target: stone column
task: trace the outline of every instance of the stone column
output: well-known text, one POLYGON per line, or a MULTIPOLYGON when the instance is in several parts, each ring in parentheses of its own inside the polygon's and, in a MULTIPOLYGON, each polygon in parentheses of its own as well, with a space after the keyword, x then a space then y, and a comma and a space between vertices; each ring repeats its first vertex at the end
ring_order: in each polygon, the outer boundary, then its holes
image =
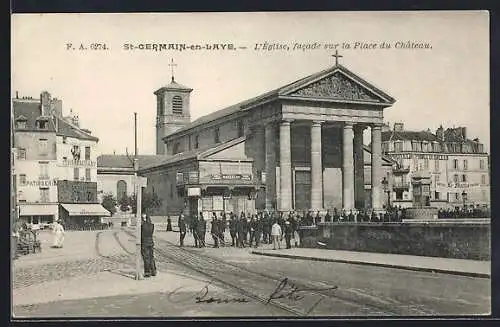
POLYGON ((266 197, 265 208, 269 210, 273 210, 273 204, 275 204, 276 196, 276 144, 275 146, 276 138, 276 127, 274 122, 268 122, 265 127, 265 157, 266 187, 266 197))
POLYGON ((381 125, 377 124, 371 126, 371 191, 371 195, 372 209, 377 210, 381 210, 382 208, 381 194, 382 188, 382 153, 381 130, 381 125))
POLYGON ((311 209, 315 211, 323 210, 323 181, 322 174, 323 176, 322 157, 322 140, 321 121, 313 121, 311 127, 311 209))
POLYGON ((292 209, 292 187, 291 164, 291 120, 286 120, 281 122, 280 127, 280 196, 280 205, 279 209, 282 211, 288 211, 292 209))
POLYGON ((363 132, 365 128, 363 125, 354 125, 354 137, 353 141, 354 151, 354 176, 355 182, 354 186, 355 198, 355 207, 358 209, 363 209, 365 206, 364 174, 364 163, 363 132))
POLYGON ((349 210, 354 208, 354 173, 353 140, 353 125, 349 122, 345 122, 343 129, 343 150, 342 154, 343 162, 342 168, 343 184, 343 198, 342 196, 343 207, 348 213, 349 210))

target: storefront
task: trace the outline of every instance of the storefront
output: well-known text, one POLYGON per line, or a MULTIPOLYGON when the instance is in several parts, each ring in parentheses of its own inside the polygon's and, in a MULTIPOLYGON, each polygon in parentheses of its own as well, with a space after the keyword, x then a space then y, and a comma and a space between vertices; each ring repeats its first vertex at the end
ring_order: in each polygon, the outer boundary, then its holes
POLYGON ((58 219, 58 204, 31 204, 19 203, 19 216, 22 221, 40 228, 45 228, 54 221, 58 219))
POLYGON ((103 223, 102 218, 110 216, 110 212, 104 208, 101 204, 96 203, 94 204, 86 203, 84 204, 60 204, 59 212, 61 220, 67 229, 78 229, 95 228, 103 223))

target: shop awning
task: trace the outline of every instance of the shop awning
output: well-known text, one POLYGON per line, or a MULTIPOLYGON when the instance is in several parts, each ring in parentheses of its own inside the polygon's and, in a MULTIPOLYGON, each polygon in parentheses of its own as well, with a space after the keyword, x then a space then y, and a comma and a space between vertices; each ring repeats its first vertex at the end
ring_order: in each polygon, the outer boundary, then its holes
POLYGON ((70 216, 110 216, 110 212, 106 209, 100 204, 60 204, 66 210, 67 210, 70 216))
POLYGON ((20 215, 23 216, 48 216, 57 215, 58 211, 58 207, 57 204, 50 205, 44 204, 24 204, 20 203, 19 205, 20 211, 20 215))

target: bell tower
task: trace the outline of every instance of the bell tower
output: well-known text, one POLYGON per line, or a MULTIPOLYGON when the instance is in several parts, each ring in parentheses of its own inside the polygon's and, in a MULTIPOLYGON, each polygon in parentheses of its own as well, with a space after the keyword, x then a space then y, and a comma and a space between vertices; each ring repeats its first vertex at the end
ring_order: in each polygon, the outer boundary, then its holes
POLYGON ((167 154, 166 145, 163 141, 164 136, 171 134, 187 125, 190 121, 190 94, 193 89, 184 86, 176 82, 174 76, 173 67, 177 65, 172 62, 168 65, 172 67, 172 73, 171 82, 167 85, 159 89, 154 92, 157 102, 156 129, 156 154, 160 155, 167 154))

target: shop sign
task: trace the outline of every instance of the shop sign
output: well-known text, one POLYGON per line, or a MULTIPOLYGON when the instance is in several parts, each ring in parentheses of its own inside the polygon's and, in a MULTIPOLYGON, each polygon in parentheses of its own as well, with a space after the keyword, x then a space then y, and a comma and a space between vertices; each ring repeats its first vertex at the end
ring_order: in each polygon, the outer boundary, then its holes
POLYGON ((210 177, 214 180, 238 180, 251 181, 251 175, 245 174, 214 174, 210 177))
POLYGON ((74 167, 78 166, 91 167, 96 167, 96 163, 95 161, 87 160, 73 160, 65 159, 62 161, 62 165, 65 166, 69 166, 74 167))
POLYGON ((51 180, 36 180, 26 181, 26 183, 20 186, 44 187, 57 186, 57 180, 55 179, 51 180))
POLYGON ((199 188, 188 188, 188 196, 201 196, 201 189, 199 188))

